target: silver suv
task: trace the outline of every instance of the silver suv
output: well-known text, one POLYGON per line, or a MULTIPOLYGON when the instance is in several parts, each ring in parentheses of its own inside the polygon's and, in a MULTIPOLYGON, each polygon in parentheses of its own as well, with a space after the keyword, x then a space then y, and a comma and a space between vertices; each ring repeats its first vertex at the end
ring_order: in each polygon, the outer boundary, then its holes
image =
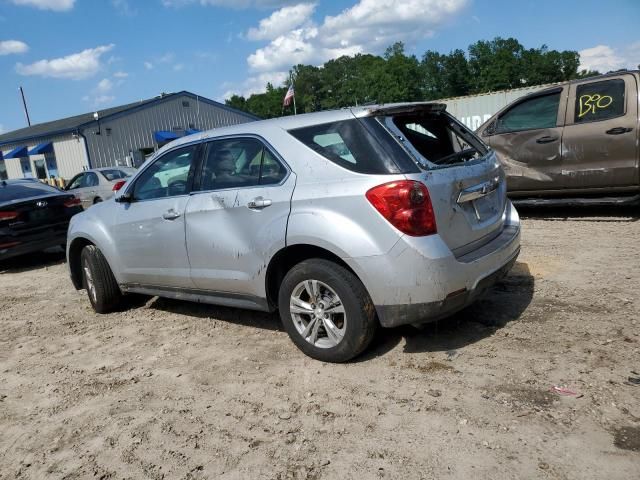
POLYGON ((519 216, 506 197, 504 174, 494 155, 475 135, 446 112, 444 105, 416 103, 364 107, 286 117, 213 130, 172 142, 147 161, 114 198, 73 217, 68 232, 67 258, 74 287, 87 290, 92 307, 101 314, 116 308, 123 294, 131 292, 266 311, 279 310, 283 324, 294 343, 307 355, 328 362, 346 362, 367 348, 378 326, 389 327, 433 321, 466 307, 506 273, 520 252, 519 216))

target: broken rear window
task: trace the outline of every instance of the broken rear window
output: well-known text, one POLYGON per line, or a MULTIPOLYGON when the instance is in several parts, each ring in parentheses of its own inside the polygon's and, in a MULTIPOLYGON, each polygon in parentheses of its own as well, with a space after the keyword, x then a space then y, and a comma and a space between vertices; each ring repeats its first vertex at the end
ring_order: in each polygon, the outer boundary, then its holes
POLYGON ((416 114, 402 114, 386 118, 385 123, 392 131, 400 132, 400 137, 408 151, 414 155, 418 163, 424 168, 428 168, 428 164, 424 160, 439 166, 467 162, 485 156, 488 150, 486 146, 469 130, 451 117, 445 114, 430 112, 423 112, 416 114))

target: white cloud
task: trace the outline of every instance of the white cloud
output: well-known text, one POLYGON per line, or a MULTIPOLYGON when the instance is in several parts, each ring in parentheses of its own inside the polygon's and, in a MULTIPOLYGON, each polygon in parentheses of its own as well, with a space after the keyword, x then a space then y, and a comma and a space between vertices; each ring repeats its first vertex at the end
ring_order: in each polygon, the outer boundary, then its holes
MULTIPOLYGON (((251 70, 261 72, 278 71, 297 63, 306 63, 319 64, 342 55, 352 55, 366 52, 377 53, 397 41, 412 41, 433 35, 436 29, 451 20, 467 6, 469 0, 362 0, 335 16, 327 16, 320 25, 315 25, 309 17, 302 27, 286 32, 275 38, 266 46, 258 49, 246 59, 251 70)), ((262 21, 257 29, 253 29, 253 35, 258 35, 264 22, 268 25, 278 23, 270 19, 280 18, 280 14, 286 7, 262 21)))
POLYGON ((175 58, 175 54, 172 52, 168 52, 163 55, 157 59, 158 64, 159 63, 169 63, 173 62, 175 58))
POLYGON ((126 78, 130 75, 126 72, 120 71, 118 71, 113 74, 113 77, 121 79, 126 78))
POLYGON ((6 132, 5 128, 4 128, 3 124, 0 124, 0 134, 2 134, 6 132))
POLYGON ((118 12, 120 14, 124 16, 132 17, 138 14, 137 9, 133 8, 130 4, 128 0, 112 0, 111 2, 113 6, 118 12))
POLYGON ((251 40, 272 40, 308 22, 315 9, 316 4, 308 3, 302 3, 297 5, 285 7, 272 13, 270 16, 261 20, 258 28, 251 28, 247 33, 247 37, 251 40))
POLYGON ((100 56, 114 48, 114 44, 101 46, 63 57, 49 60, 44 59, 28 65, 20 63, 16 64, 16 71, 21 75, 29 76, 34 75, 46 77, 63 78, 77 80, 88 78, 96 74, 102 67, 100 56))
MULTIPOLYGON (((234 88, 226 91, 222 96, 222 101, 230 97, 235 94, 241 95, 248 98, 251 94, 264 92, 267 83, 271 83, 275 87, 282 86, 288 75, 288 71, 281 71, 279 72, 273 72, 263 73, 251 77, 246 80, 238 87, 234 85, 234 88)), ((231 87, 232 84, 227 84, 226 87, 231 87)))
POLYGON ((279 8, 283 6, 297 3, 296 0, 162 0, 162 4, 166 7, 181 7, 189 5, 198 4, 202 6, 214 6, 240 8, 248 8, 252 7, 263 8, 279 8))
POLYGON ((74 7, 75 0, 11 0, 15 5, 24 6, 28 6, 35 7, 42 10, 65 11, 70 10, 74 7))
MULTIPOLYGON (((95 88, 92 90, 90 94, 83 97, 83 100, 89 102, 95 107, 107 104, 113 102, 117 98, 113 95, 114 83, 108 78, 104 78, 99 81, 95 88)), ((124 80, 119 80, 117 85, 120 85, 124 80)))
POLYGON ((182 70, 185 66, 184 64, 177 62, 176 64, 176 54, 173 52, 167 52, 162 55, 154 58, 150 60, 144 62, 144 66, 146 70, 151 70, 157 67, 160 68, 161 65, 166 65, 171 67, 174 71, 178 71, 182 70))
POLYGON ((611 70, 615 70, 619 68, 623 68, 625 61, 622 57, 618 56, 611 47, 603 45, 598 45, 598 46, 582 50, 579 52, 580 56, 580 70, 596 70, 604 73, 611 70))
POLYGON ((97 85, 96 90, 99 93, 106 93, 112 90, 113 86, 113 84, 111 80, 107 78, 103 78, 97 85))
POLYGON ((623 50, 618 49, 605 45, 600 45, 579 51, 580 59, 580 70, 595 70, 603 73, 624 68, 633 69, 637 68, 640 63, 640 41, 629 45, 623 50))
POLYGON ((0 41, 0 56, 12 54, 18 54, 28 52, 29 48, 27 44, 21 41, 15 40, 7 40, 3 41, 0 41))
POLYGON ((112 95, 107 95, 91 96, 87 95, 82 98, 85 101, 90 102, 92 106, 96 107, 111 103, 115 100, 116 97, 112 95))

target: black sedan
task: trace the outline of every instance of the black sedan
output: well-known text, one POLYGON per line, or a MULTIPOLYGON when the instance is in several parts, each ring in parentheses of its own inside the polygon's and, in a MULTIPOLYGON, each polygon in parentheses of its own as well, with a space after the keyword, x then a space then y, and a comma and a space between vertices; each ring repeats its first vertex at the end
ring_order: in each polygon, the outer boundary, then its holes
POLYGON ((65 246, 68 226, 71 217, 82 210, 80 200, 73 195, 35 180, 22 179, 20 180, 0 180, 0 260, 57 246, 65 246))

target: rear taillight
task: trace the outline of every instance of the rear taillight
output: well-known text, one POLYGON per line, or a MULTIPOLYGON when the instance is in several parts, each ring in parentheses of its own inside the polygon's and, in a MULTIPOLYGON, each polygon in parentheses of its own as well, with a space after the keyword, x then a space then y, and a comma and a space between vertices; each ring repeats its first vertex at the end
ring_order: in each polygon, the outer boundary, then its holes
POLYGON ((81 204, 81 200, 76 197, 68 199, 64 202, 64 206, 69 208, 70 207, 80 206, 81 204))
POLYGON ((5 221, 12 220, 16 219, 19 215, 19 212, 13 211, 0 211, 0 221, 5 221))
POLYGON ((437 233, 435 217, 427 186, 416 181, 403 180, 380 185, 369 190, 366 194, 368 200, 384 218, 388 220, 392 225, 405 234, 413 236, 425 236, 437 233))
POLYGON ((117 192, 118 191, 125 185, 126 181, 127 180, 120 180, 113 185, 112 190, 113 192, 117 192))

